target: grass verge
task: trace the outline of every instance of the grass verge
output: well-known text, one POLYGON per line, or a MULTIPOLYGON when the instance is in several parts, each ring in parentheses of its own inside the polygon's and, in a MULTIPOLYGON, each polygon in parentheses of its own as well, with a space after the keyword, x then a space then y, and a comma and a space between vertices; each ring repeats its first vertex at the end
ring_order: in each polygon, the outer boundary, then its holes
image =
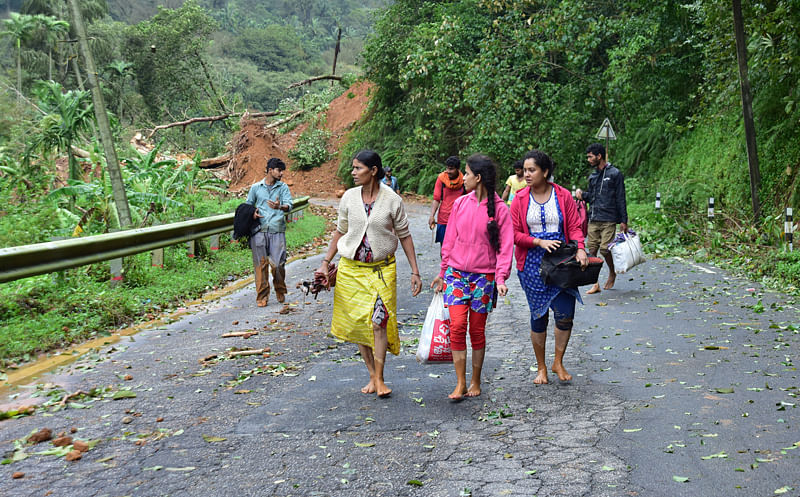
MULTIPOLYGON (((108 334, 114 329, 152 318, 188 300, 196 299, 208 290, 253 272, 250 248, 224 239, 222 251, 207 251, 203 245, 194 259, 187 258, 184 245, 165 248, 164 268, 151 267, 149 252, 124 259, 124 283, 110 288, 108 263, 95 264, 48 275, 42 275, 0 285, 0 369, 15 362, 32 360, 36 354, 77 342, 108 334)), ((326 232, 326 219, 320 216, 307 215, 299 221, 288 225, 287 242, 289 255, 326 232)))

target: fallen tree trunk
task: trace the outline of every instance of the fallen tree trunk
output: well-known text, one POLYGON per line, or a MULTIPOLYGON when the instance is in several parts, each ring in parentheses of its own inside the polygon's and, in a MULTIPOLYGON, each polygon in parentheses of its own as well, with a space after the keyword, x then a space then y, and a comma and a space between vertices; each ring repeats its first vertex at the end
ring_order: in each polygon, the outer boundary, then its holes
POLYGON ((293 83, 286 88, 289 89, 312 83, 312 82, 322 80, 332 80, 341 81, 343 77, 334 75, 327 75, 323 76, 319 76, 310 78, 299 82, 293 83))
POLYGON ((186 120, 156 126, 147 136, 147 140, 150 140, 157 131, 179 126, 183 127, 185 132, 186 126, 201 122, 213 122, 223 120, 232 117, 241 116, 246 114, 252 117, 269 117, 278 115, 278 112, 271 111, 269 112, 247 113, 248 112, 230 113, 214 116, 208 116, 191 118, 186 120))
POLYGON ((222 166, 228 163, 232 159, 232 154, 229 152, 222 155, 216 157, 204 159, 201 162, 199 166, 202 169, 214 169, 222 166))

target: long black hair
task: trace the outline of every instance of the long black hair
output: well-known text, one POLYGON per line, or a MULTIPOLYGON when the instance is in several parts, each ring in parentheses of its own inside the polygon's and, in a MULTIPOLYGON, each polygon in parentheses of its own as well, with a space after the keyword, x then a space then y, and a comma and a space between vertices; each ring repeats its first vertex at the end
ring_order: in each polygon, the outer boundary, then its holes
POLYGON ((473 154, 467 160, 467 164, 474 175, 481 177, 481 182, 487 190, 487 212, 489 219, 487 226, 490 244, 495 252, 499 252, 500 248, 499 233, 499 227, 495 217, 496 174, 497 166, 491 158, 485 155, 479 154, 473 154))
POLYGON ((353 159, 357 160, 371 169, 376 166, 377 172, 375 179, 379 181, 385 174, 381 158, 377 152, 367 149, 365 149, 358 152, 353 159))

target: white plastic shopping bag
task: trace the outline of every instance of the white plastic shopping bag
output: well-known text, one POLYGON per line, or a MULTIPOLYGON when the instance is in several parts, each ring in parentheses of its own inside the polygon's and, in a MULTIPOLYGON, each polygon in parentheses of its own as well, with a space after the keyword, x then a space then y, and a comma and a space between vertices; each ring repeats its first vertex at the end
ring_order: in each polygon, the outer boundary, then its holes
POLYGON ((635 266, 646 261, 645 260, 640 240, 636 232, 630 231, 627 233, 618 233, 613 241, 608 247, 611 252, 616 274, 621 274, 626 272, 635 266))
POLYGON ((449 311, 445 308, 442 292, 436 292, 428 309, 419 341, 417 353, 416 354, 417 360, 424 364, 440 362, 452 362, 452 354, 450 342, 450 324, 449 311))

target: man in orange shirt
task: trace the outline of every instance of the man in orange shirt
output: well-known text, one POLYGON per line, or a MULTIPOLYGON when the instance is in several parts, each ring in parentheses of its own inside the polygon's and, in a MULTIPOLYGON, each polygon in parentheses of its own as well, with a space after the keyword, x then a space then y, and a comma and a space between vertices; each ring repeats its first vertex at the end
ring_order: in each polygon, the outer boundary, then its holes
POLYGON ((433 202, 428 222, 430 229, 436 229, 435 242, 441 244, 444 239, 447 223, 454 203, 456 199, 465 193, 463 181, 463 175, 460 169, 460 159, 456 156, 452 156, 447 158, 445 162, 446 170, 441 173, 437 178, 434 188, 433 202), (435 217, 438 209, 438 218, 435 217))

